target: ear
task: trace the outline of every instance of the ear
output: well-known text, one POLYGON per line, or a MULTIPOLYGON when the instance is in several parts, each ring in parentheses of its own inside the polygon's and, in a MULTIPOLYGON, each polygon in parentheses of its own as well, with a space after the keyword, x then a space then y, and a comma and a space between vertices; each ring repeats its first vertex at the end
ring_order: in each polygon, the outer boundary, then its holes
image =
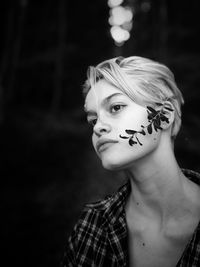
POLYGON ((161 118, 161 127, 164 129, 168 129, 173 123, 175 119, 175 110, 173 104, 169 101, 165 101, 163 104, 161 111, 161 115, 162 114, 168 119, 164 119, 162 120, 161 118))

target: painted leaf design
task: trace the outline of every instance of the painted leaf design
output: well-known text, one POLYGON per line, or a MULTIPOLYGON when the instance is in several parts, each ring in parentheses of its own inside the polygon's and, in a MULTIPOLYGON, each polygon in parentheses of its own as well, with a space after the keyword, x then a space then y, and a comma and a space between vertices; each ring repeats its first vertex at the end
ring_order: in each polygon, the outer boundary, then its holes
POLYGON ((136 139, 141 146, 142 146, 142 144, 139 140, 137 136, 136 135, 136 139))
POLYGON ((161 121, 165 121, 165 122, 169 123, 169 119, 165 116, 162 114, 160 116, 161 121))
POLYGON ((156 102, 158 103, 154 103, 157 105, 160 106, 164 105, 161 103, 156 102))
POLYGON ((174 111, 174 110, 170 108, 165 106, 164 108, 170 111, 174 111))
POLYGON ((133 130, 128 130, 130 129, 124 131, 128 134, 134 135, 137 131, 133 130))
POLYGON ((148 133, 151 134, 152 134, 152 125, 150 123, 147 128, 148 133))
POLYGON ((161 124, 160 116, 155 118, 155 122, 157 126, 160 126, 161 124))
POLYGON ((159 106, 163 106, 164 107, 160 110, 160 108, 158 111, 153 108, 149 106, 147 106, 147 110, 149 123, 147 126, 141 125, 141 128, 143 128, 139 131, 132 130, 130 129, 126 129, 125 132, 130 135, 132 135, 129 137, 120 135, 120 138, 126 139, 130 139, 128 141, 130 146, 133 146, 134 144, 138 144, 142 146, 142 144, 138 138, 137 135, 138 134, 146 135, 146 133, 145 128, 149 134, 153 134, 152 133, 154 129, 157 133, 158 129, 161 130, 162 130, 161 123, 163 121, 169 123, 169 119, 166 116, 167 112, 163 110, 165 109, 169 111, 173 111, 171 108, 167 107, 165 107, 164 104, 159 103, 155 103, 159 106), (136 140, 136 141, 132 139, 135 138, 136 140))
POLYGON ((156 132, 157 132, 158 128, 155 122, 153 125, 156 132))
POLYGON ((153 113, 149 113, 148 118, 149 123, 155 116, 153 115, 151 114, 153 113))
POLYGON ((137 144, 137 142, 130 138, 129 141, 129 145, 132 146, 135 144, 137 144))
POLYGON ((139 133, 143 135, 147 135, 146 134, 144 130, 143 128, 139 133))
POLYGON ((120 135, 120 138, 125 139, 129 139, 129 137, 120 135))
POLYGON ((158 129, 161 129, 160 124, 161 124, 160 117, 156 117, 154 121, 153 120, 153 125, 156 132, 157 132, 158 129))
POLYGON ((153 115, 155 116, 158 112, 153 108, 149 106, 147 106, 147 108, 152 114, 153 115))

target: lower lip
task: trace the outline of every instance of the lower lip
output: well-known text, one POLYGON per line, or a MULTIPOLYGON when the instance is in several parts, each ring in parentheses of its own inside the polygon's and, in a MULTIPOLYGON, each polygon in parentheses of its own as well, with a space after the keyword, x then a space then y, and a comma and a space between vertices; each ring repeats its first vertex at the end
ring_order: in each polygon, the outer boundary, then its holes
POLYGON ((100 146, 98 150, 98 152, 101 152, 107 149, 111 146, 117 143, 112 142, 114 143, 110 142, 107 142, 109 143, 105 143, 100 146))

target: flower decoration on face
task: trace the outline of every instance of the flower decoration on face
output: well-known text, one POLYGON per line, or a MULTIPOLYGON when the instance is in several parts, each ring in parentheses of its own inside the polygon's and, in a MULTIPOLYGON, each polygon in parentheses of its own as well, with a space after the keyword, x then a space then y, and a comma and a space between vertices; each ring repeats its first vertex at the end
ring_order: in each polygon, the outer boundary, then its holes
POLYGON ((164 104, 160 103, 156 103, 157 106, 160 106, 160 110, 156 110, 150 106, 147 106, 148 121, 149 123, 147 126, 141 125, 141 130, 139 131, 128 129, 125 130, 126 134, 130 135, 128 136, 126 136, 120 135, 120 138, 124 139, 128 139, 129 145, 132 146, 136 144, 143 145, 140 141, 138 137, 138 135, 146 135, 147 131, 151 135, 154 129, 157 133, 158 130, 162 130, 161 123, 164 122, 169 123, 169 119, 166 117, 166 113, 170 111, 171 112, 174 110, 172 109, 166 105, 166 101, 164 104))

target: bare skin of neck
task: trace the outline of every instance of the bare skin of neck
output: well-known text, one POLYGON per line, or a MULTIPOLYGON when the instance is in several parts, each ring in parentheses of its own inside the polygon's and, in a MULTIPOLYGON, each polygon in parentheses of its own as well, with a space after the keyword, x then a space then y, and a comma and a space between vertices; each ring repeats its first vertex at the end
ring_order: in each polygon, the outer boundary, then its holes
POLYGON ((135 206, 135 204, 140 203, 141 212, 161 218, 163 222, 172 216, 176 217, 181 216, 181 212, 186 210, 184 209, 181 211, 181 207, 186 203, 194 202, 199 196, 199 187, 192 182, 186 177, 184 175, 179 167, 174 155, 173 146, 168 144, 166 142, 162 142, 162 144, 150 155, 138 162, 131 168, 126 171, 126 175, 130 178, 132 190, 129 200, 129 204, 135 206))
POLYGON ((200 219, 200 191, 199 187, 184 176, 174 156, 173 146, 168 142, 171 140, 165 140, 151 155, 147 156, 135 164, 130 168, 126 170, 126 174, 129 178, 131 182, 131 193, 127 202, 126 209, 126 215, 130 241, 129 246, 130 255, 132 255, 131 262, 134 266, 161 266, 173 266, 178 260, 197 225, 200 219), (151 258, 154 249, 160 252, 159 262, 151 258), (163 251, 167 251, 169 246, 172 248, 171 255, 172 262, 169 258, 170 251, 168 251, 168 255, 164 255, 163 251), (147 248, 147 252, 144 247, 147 243, 151 244, 152 251, 147 248), (139 262, 145 258, 147 262, 139 262), (136 242, 141 242, 141 251, 140 245, 136 242), (137 253, 130 253, 137 250, 137 253), (148 235, 151 231, 152 235, 148 235))

